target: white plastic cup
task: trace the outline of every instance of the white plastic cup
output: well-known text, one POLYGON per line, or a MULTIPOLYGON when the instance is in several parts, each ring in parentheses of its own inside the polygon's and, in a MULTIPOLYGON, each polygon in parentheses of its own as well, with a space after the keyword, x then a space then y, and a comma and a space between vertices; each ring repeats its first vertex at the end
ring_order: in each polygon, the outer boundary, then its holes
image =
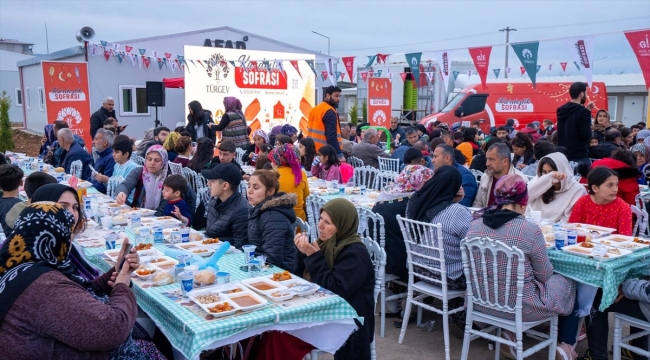
POLYGON ((254 259, 255 250, 256 246, 254 245, 244 245, 242 248, 244 255, 245 264, 247 264, 252 260, 254 259))
POLYGON ((181 241, 183 243, 191 242, 190 241, 190 228, 186 227, 180 229, 181 241))
POLYGON ((101 225, 104 230, 111 230, 112 218, 108 216, 105 216, 101 218, 101 225))

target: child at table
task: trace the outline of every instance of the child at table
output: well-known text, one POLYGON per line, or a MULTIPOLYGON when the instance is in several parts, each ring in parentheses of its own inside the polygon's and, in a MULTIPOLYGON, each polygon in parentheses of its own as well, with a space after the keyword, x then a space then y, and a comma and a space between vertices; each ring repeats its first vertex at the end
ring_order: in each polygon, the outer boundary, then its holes
POLYGON ((318 177, 320 179, 328 181, 335 180, 341 182, 340 162, 335 149, 330 145, 324 145, 318 151, 318 155, 312 164, 311 172, 312 176, 318 177))
POLYGON ((22 180, 24 173, 18 166, 11 164, 2 164, 0 167, 0 189, 2 190, 2 194, 0 198, 0 219, 2 219, 2 230, 8 238, 12 230, 5 222, 4 220, 7 214, 15 204, 22 202, 18 197, 19 188, 23 185, 23 180, 22 180))
POLYGON ((182 196, 187 190, 187 181, 180 175, 171 175, 164 180, 163 185, 163 199, 167 202, 164 207, 164 216, 174 216, 182 222, 184 226, 190 226, 192 218, 190 208, 182 197, 182 196))
POLYGON ((592 169, 588 175, 588 194, 582 196, 575 204, 569 218, 569 223, 582 223, 612 228, 616 229, 615 233, 628 236, 632 235, 632 214, 630 205, 616 196, 618 191, 618 177, 615 171, 605 167, 600 166, 592 169))

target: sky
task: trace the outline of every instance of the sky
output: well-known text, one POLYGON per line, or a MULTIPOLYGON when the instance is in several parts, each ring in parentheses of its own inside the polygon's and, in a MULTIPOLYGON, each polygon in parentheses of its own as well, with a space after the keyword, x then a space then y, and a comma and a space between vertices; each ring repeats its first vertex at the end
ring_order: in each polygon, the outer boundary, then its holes
MULTIPOLYGON (((393 53, 423 52, 423 59, 433 58, 431 51, 455 49, 456 59, 470 59, 466 47, 494 45, 490 62, 490 68, 504 68, 505 33, 498 31, 507 26, 518 30, 510 33, 510 43, 540 40, 539 61, 546 75, 560 75, 559 62, 574 62, 562 38, 596 33, 594 73, 640 73, 640 67, 622 31, 650 28, 650 0, 592 0, 554 1, 550 0, 470 1, 459 0, 389 1, 374 0, 282 1, 209 0, 201 1, 92 0, 58 1, 1 0, 0 5, 0 37, 35 43, 34 53, 46 53, 45 22, 48 28, 50 52, 78 45, 74 35, 83 26, 91 26, 97 33, 95 40, 119 41, 224 26, 229 26, 316 51, 327 53, 327 39, 311 33, 315 31, 331 37, 331 54, 338 57, 393 53), (547 71, 548 64, 554 64, 552 71, 547 71)), ((520 65, 511 50, 509 67, 518 69, 520 65)), ((403 55, 395 55, 389 61, 402 61, 403 55)), ((567 67, 567 73, 577 73, 575 68, 567 67)))

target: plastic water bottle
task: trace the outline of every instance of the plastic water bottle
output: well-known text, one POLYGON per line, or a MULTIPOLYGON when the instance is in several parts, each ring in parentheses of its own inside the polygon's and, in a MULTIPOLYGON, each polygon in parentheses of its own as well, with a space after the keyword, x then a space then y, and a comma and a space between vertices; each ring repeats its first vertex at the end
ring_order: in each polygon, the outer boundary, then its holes
POLYGON ((155 226, 152 230, 153 230, 153 235, 154 243, 159 244, 165 243, 164 242, 163 228, 159 226, 155 226))

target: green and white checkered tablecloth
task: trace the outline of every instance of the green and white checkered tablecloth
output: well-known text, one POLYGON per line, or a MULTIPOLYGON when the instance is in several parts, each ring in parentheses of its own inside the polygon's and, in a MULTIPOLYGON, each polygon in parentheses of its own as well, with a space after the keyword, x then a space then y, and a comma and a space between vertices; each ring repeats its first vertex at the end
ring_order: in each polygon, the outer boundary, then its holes
POLYGON ((618 294, 618 289, 620 284, 627 279, 643 276, 650 275, 650 248, 637 251, 629 255, 613 260, 603 262, 590 258, 575 255, 553 249, 548 251, 549 257, 555 272, 579 282, 598 287, 603 289, 603 294, 599 309, 601 312, 613 304, 618 294))
MULTIPOLYGON (((185 356, 190 359, 197 358, 203 350, 208 350, 209 345, 216 341, 225 339, 239 333, 273 325, 305 323, 305 327, 309 327, 310 323, 346 320, 358 318, 355 310, 344 300, 338 296, 329 297, 302 305, 288 308, 271 303, 263 308, 243 314, 208 321, 168 298, 163 293, 175 290, 181 286, 177 282, 166 286, 143 288, 134 283, 133 289, 139 305, 156 323, 174 346, 185 356)), ((223 255, 218 264, 221 271, 230 272, 231 282, 242 280, 249 276, 238 268, 244 264, 244 255, 239 252, 223 255)), ((110 270, 111 265, 100 256, 94 256, 103 253, 104 247, 97 248, 86 248, 85 252, 89 259, 104 271, 110 270)), ((279 268, 275 267, 260 274, 265 275, 278 272, 279 268)), ((164 253, 165 247, 161 245, 156 245, 156 247, 164 253)))

